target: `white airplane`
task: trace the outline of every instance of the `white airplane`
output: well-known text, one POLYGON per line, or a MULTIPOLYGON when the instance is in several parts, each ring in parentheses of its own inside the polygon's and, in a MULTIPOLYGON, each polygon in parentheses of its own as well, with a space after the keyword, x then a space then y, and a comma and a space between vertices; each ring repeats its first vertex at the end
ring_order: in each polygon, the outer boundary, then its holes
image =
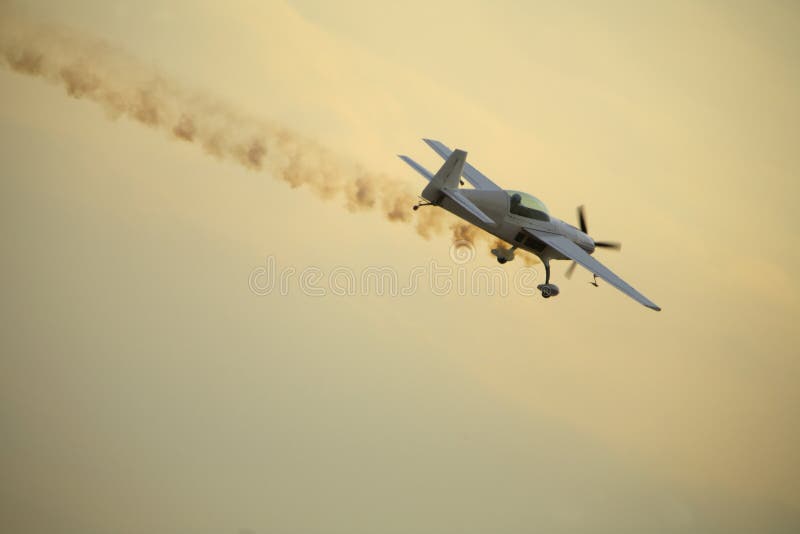
POLYGON ((500 248, 491 250, 501 265, 514 259, 514 251, 519 248, 531 252, 540 258, 546 269, 546 282, 537 286, 544 298, 559 295, 559 288, 550 282, 550 260, 573 260, 565 275, 570 278, 576 264, 580 264, 595 276, 602 279, 643 305, 657 311, 662 309, 640 293, 591 256, 596 248, 620 249, 619 243, 593 240, 588 234, 583 207, 578 208, 580 229, 550 215, 546 206, 537 198, 524 192, 502 189, 466 161, 467 152, 458 149, 453 151, 439 141, 424 139, 426 143, 446 161, 435 175, 407 156, 399 155, 401 159, 429 181, 421 194, 423 201, 414 206, 414 211, 423 206, 438 206, 481 228, 512 245, 509 249, 500 248), (462 175, 475 189, 460 189, 462 175))

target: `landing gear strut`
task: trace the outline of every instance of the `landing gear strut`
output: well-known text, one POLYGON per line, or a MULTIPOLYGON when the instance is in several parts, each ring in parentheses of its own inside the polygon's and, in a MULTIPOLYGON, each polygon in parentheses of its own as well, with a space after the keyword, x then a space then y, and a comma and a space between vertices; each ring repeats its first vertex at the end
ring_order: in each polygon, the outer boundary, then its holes
POLYGON ((421 201, 412 207, 413 211, 417 211, 420 207, 425 206, 433 205, 433 203, 426 201, 421 201))
POLYGON ((536 287, 541 291, 541 293, 543 298, 550 298, 551 296, 555 296, 559 294, 559 288, 554 284, 550 284, 550 268, 549 259, 543 259, 544 267, 545 265, 546 277, 545 284, 541 284, 536 287))

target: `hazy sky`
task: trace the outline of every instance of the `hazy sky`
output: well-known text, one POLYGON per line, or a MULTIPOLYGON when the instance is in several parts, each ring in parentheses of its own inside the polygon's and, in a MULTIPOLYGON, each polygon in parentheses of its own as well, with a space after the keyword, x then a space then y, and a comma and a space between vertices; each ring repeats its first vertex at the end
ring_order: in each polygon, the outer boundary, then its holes
MULTIPOLYGON (((797 201, 800 196, 800 9, 792 2, 485 2, 452 2, 74 1, 20 1, 29 17, 112 43, 182 87, 219 99, 248 117, 274 121, 324 145, 339 157, 404 181, 413 192, 425 184, 394 155, 405 152, 433 169, 441 161, 418 139, 429 136, 469 151, 469 161, 499 183, 540 196, 555 215, 573 223, 575 206, 585 203, 592 236, 624 243, 622 253, 600 250, 597 257, 664 309, 655 314, 580 270, 565 281, 566 262, 553 267, 560 297, 436 294, 426 285, 411 295, 308 296, 292 278, 287 294, 255 295, 247 282, 272 256, 280 270, 392 267, 404 281, 417 266, 452 265, 448 230, 423 240, 409 223, 390 222, 376 211, 350 213, 341 197, 329 200, 227 161, 126 119, 111 120, 101 108, 42 80, 0 69, 0 183, 2 263, 0 320, 0 529, 28 533, 237 533, 800 532, 800 393, 797 201)), ((464 272, 497 266, 483 242, 464 272)), ((503 267, 512 276, 525 266, 515 261, 503 267)))

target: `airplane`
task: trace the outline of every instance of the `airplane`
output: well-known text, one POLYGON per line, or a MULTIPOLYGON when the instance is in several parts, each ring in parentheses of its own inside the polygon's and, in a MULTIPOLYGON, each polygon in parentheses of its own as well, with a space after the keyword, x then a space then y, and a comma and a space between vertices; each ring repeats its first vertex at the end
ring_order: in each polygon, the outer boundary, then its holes
POLYGON ((598 248, 620 249, 620 243, 594 240, 588 233, 584 206, 578 208, 579 229, 551 215, 544 203, 537 198, 521 191, 507 190, 500 187, 466 161, 467 152, 459 149, 452 150, 442 143, 431 139, 422 139, 445 161, 441 168, 434 174, 408 156, 398 155, 402 160, 429 181, 420 196, 423 200, 412 207, 415 211, 424 206, 438 206, 510 244, 510 248, 495 248, 490 251, 501 265, 514 260, 514 250, 521 249, 533 253, 542 261, 546 271, 545 283, 536 286, 545 299, 558 295, 559 287, 550 283, 550 260, 573 260, 565 274, 568 279, 578 263, 594 275, 594 286, 598 277, 648 308, 659 311, 660 307, 636 290, 590 255, 598 248), (463 183, 462 175, 474 188, 460 188, 463 183))

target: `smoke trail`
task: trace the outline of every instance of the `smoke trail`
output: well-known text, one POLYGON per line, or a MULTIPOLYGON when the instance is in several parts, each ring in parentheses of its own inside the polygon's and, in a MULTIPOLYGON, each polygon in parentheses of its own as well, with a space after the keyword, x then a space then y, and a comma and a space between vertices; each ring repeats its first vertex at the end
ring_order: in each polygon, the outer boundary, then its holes
MULTIPOLYGON (((410 208, 417 198, 404 182, 382 174, 371 173, 357 165, 340 159, 316 143, 289 129, 269 121, 254 119, 224 103, 204 95, 188 92, 158 72, 105 42, 85 37, 62 27, 35 23, 0 4, 0 64, 18 73, 40 78, 63 88, 69 96, 94 102, 100 105, 113 120, 123 117, 164 132, 170 137, 180 141, 195 144, 214 157, 232 160, 251 170, 264 170, 295 188, 306 187, 324 199, 343 196, 346 208, 351 211, 378 209, 391 221, 414 223, 418 233, 426 239, 443 231, 449 219, 452 243, 481 241, 492 244, 493 236, 465 222, 452 222, 452 217, 441 210, 429 209, 419 210, 413 218, 410 208)), ((536 262, 535 257, 523 252, 522 257, 528 266, 536 262)), ((507 245, 497 239, 489 249, 507 245)))
POLYGON ((411 206, 417 198, 403 182, 383 174, 371 173, 357 165, 340 159, 316 143, 289 129, 268 121, 254 119, 228 105, 208 97, 188 92, 153 69, 145 66, 134 58, 104 42, 87 38, 61 27, 37 24, 0 6, 0 64, 16 72, 44 79, 63 88, 69 96, 98 103, 112 119, 123 117, 164 132, 172 138, 197 145, 213 156, 234 161, 252 170, 263 170, 295 187, 307 187, 322 198, 344 197, 345 205, 351 211, 379 208, 390 221, 415 222, 418 233, 427 238, 443 228, 446 215, 440 210, 424 210, 412 219, 411 206))

